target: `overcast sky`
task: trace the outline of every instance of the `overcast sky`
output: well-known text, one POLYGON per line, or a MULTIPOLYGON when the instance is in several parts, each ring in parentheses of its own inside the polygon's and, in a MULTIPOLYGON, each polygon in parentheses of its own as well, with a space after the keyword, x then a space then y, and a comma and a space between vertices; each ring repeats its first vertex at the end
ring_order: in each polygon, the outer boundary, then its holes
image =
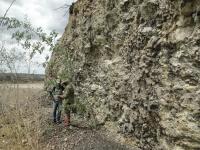
MULTIPOLYGON (((7 15, 7 17, 14 17, 20 20, 22 20, 27 16, 30 21, 34 27, 41 27, 47 32, 51 32, 49 31, 56 30, 59 34, 59 36, 61 36, 65 28, 67 23, 68 15, 64 15, 66 11, 65 9, 57 9, 65 4, 69 4, 69 5, 74 1, 72 0, 16 0, 12 7, 9 11, 7 15)), ((9 6, 11 4, 12 0, 0 0, 0 16, 3 16, 6 10, 9 6)), ((35 56, 34 61, 40 63, 44 62, 46 54, 47 55, 49 55, 49 51, 45 51, 41 56, 39 55, 35 56)), ((37 73, 44 73, 44 68, 40 67, 37 65, 33 65, 32 68, 32 72, 37 73)), ((8 39, 9 38, 8 33, 6 33, 1 30, 0 31, 0 40, 3 41, 8 39)), ((22 67, 20 71, 21 72, 27 72, 25 71, 27 70, 22 67)), ((6 42, 10 44, 7 46, 11 46, 10 42, 6 42)))

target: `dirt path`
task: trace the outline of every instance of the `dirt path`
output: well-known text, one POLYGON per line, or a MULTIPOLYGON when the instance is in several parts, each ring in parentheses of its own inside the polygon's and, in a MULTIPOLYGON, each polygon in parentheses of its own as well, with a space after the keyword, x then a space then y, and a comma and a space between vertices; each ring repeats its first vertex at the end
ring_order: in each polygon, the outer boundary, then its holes
POLYGON ((53 124, 49 116, 51 116, 51 108, 44 108, 45 110, 43 116, 46 116, 45 120, 43 120, 43 132, 42 136, 41 143, 43 143, 43 148, 41 149, 56 150, 136 150, 135 148, 131 148, 117 143, 107 137, 104 133, 107 132, 102 128, 98 129, 92 129, 86 122, 81 119, 74 116, 72 118, 72 126, 71 126, 67 128, 62 124, 58 125, 53 124))
POLYGON ((56 149, 77 150, 130 150, 124 146, 121 145, 107 139, 97 131, 92 130, 84 128, 73 127, 66 129, 65 129, 61 126, 56 126, 58 127, 54 127, 54 128, 47 139, 48 139, 45 149, 52 149, 52 150, 56 149))

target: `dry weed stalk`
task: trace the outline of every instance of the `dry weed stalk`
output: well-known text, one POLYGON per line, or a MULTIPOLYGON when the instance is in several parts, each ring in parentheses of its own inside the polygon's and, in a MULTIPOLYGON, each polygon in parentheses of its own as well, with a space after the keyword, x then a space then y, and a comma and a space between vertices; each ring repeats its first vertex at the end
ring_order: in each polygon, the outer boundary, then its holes
POLYGON ((28 89, 23 89, 19 87, 21 86, 14 84, 16 85, 6 85, 0 86, 0 92, 1 96, 0 99, 1 104, 0 113, 0 137, 1 135, 0 141, 0 145, 3 145, 3 147, 0 146, 0 148, 7 149, 40 149, 39 142, 38 144, 39 139, 40 127, 39 114, 40 116, 38 101, 31 96, 33 96, 32 89, 26 88, 28 89))

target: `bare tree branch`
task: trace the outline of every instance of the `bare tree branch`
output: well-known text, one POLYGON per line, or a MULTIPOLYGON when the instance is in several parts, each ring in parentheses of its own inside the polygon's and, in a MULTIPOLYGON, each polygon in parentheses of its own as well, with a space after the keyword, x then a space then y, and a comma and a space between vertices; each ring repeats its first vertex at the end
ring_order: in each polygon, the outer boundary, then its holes
POLYGON ((66 9, 67 7, 67 9, 72 5, 66 4, 64 4, 64 5, 53 10, 66 9))
POLYGON ((12 2, 6 11, 3 17, 5 18, 8 12, 16 0, 13 0, 12 2))
POLYGON ((73 1, 73 3, 71 4, 67 4, 67 3, 62 6, 55 9, 53 10, 57 10, 55 11, 62 9, 66 10, 65 11, 64 15, 62 16, 66 16, 67 15, 69 10, 71 6, 74 2, 74 0, 73 1))
MULTIPOLYGON (((12 2, 6 11, 3 16, 3 18, 5 18, 8 12, 16 0, 13 0, 12 2)), ((0 25, 1 26, 3 21, 4 20, 1 20, 0 25)))

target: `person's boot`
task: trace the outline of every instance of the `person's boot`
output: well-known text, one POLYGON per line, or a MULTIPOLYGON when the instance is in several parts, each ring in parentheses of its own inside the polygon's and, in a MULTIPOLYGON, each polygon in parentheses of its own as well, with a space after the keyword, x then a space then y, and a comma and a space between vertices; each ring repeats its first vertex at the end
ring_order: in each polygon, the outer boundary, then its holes
POLYGON ((57 124, 61 124, 63 122, 61 121, 57 121, 57 124))
POLYGON ((57 123, 56 120, 57 119, 53 119, 52 123, 55 124, 57 123))
POLYGON ((70 125, 70 115, 66 115, 64 118, 64 126, 67 127, 70 125))

